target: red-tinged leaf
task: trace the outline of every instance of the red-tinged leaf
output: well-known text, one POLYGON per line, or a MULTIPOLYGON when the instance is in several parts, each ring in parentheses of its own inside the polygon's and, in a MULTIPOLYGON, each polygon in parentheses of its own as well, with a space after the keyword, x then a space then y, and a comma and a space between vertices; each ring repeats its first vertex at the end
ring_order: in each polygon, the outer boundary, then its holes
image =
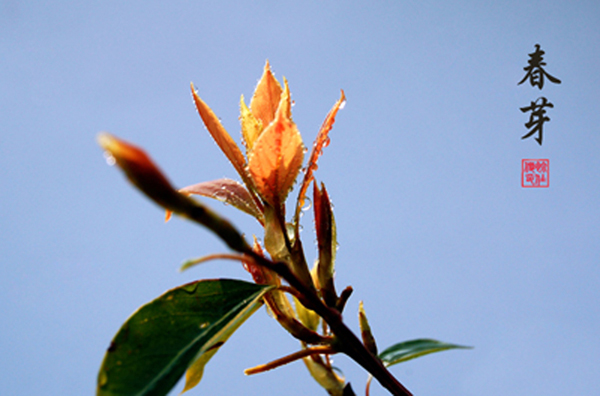
MULTIPOLYGON (((295 317, 292 305, 283 291, 275 289, 267 293, 264 298, 268 308, 268 312, 291 334, 295 337, 306 342, 313 343, 318 343, 323 340, 316 332, 308 328, 295 317)), ((281 286, 281 281, 278 275, 269 269, 255 264, 248 256, 243 256, 247 259, 243 261, 244 268, 252 275, 254 281, 258 284, 281 286)), ((265 256, 262 249, 255 238, 253 248, 254 251, 261 256, 265 256)))
POLYGON ((216 180, 200 183, 185 187, 179 190, 182 193, 188 195, 194 194, 212 198, 231 205, 240 210, 255 217, 262 225, 263 217, 261 209, 258 208, 248 190, 240 183, 230 179, 224 178, 216 180))
MULTIPOLYGON (((245 270, 250 273, 255 283, 260 284, 265 284, 278 286, 282 284, 279 278, 276 273, 269 269, 258 265, 254 263, 254 261, 246 257, 242 262, 245 270)), ((254 236, 254 243, 252 248, 254 252, 263 257, 264 257, 264 253, 260 245, 254 236)))
POLYGON ((304 147, 301 136, 295 125, 289 117, 289 105, 290 101, 289 90, 286 83, 286 89, 283 94, 274 120, 261 134, 256 141, 253 149, 249 156, 248 169, 257 190, 264 200, 274 207, 281 205, 292 187, 302 165, 304 153, 304 147))
POLYGON ((320 191, 315 181, 313 192, 314 209, 318 251, 317 277, 320 289, 326 304, 332 307, 336 306, 338 299, 334 284, 334 271, 335 257, 337 246, 335 222, 330 199, 324 185, 322 183, 320 191))
POLYGON ((245 159, 240 149, 222 125, 219 119, 205 102, 198 96, 193 84, 191 86, 194 102, 200 116, 209 132, 217 144, 232 164, 245 183, 247 177, 245 169, 246 163, 245 159))
POLYGON ((254 117, 262 123, 262 127, 265 128, 272 122, 278 109, 282 93, 282 88, 271 72, 268 60, 265 65, 263 74, 257 85, 250 104, 250 108, 254 117))
POLYGON ((330 140, 328 134, 332 128, 338 111, 345 105, 346 100, 344 92, 342 89, 340 99, 335 104, 328 114, 320 129, 313 145, 311 153, 308 162, 306 170, 298 196, 296 212, 296 222, 297 222, 301 209, 304 205, 305 195, 309 185, 313 178, 313 173, 318 169, 317 162, 322 153, 324 147, 328 145, 330 140))
POLYGON ((101 133, 98 137, 98 142, 101 146, 124 172, 129 180, 144 193, 158 204, 173 211, 178 212, 186 209, 189 205, 188 199, 177 191, 171 184, 160 170, 143 150, 127 142, 107 133, 101 133))

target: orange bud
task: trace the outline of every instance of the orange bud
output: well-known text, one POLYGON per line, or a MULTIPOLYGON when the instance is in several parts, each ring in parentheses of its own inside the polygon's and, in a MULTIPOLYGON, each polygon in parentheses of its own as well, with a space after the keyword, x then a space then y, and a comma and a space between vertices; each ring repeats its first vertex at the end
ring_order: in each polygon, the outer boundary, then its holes
POLYGON ((154 201, 161 206, 175 212, 181 212, 181 207, 187 205, 186 198, 177 192, 159 169, 145 152, 137 147, 108 133, 101 133, 98 137, 98 142, 103 149, 105 149, 110 156, 125 173, 129 180, 154 201))

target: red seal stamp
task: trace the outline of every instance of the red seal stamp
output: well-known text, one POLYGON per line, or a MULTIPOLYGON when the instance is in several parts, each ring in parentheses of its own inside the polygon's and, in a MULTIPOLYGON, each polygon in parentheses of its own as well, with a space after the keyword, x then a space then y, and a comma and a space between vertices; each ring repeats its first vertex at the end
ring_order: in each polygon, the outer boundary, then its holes
POLYGON ((522 187, 527 188, 544 188, 549 187, 549 159, 522 159, 522 187))

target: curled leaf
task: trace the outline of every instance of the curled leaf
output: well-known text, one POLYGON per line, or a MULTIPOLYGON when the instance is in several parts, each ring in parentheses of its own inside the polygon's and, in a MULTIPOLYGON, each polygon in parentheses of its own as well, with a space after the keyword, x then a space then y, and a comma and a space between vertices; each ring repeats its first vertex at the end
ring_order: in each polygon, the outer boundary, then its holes
POLYGON ((261 210, 257 206, 248 190, 239 182, 226 178, 200 183, 185 187, 179 190, 182 193, 188 195, 194 194, 212 198, 233 206, 238 209, 256 218, 259 222, 263 223, 263 218, 261 210))

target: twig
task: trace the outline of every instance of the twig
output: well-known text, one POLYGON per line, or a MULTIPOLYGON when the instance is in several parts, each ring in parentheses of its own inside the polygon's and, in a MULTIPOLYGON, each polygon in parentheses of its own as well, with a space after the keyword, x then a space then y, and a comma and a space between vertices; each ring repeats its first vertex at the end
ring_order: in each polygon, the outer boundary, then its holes
POLYGON ((281 366, 306 357, 319 354, 331 354, 338 353, 332 347, 328 346, 315 346, 317 347, 306 348, 268 363, 244 370, 244 374, 251 375, 264 372, 281 366))

